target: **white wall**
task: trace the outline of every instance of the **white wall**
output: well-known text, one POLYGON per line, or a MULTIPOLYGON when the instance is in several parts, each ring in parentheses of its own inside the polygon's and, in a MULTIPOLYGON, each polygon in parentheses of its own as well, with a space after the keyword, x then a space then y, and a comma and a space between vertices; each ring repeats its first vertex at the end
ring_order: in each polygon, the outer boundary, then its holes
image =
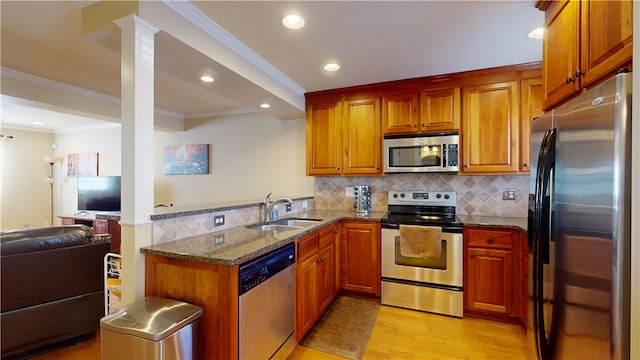
POLYGON ((109 175, 121 175, 121 130, 119 124, 111 127, 80 131, 74 131, 55 134, 56 148, 56 156, 63 157, 61 174, 57 183, 57 195, 60 200, 60 206, 56 208, 56 215, 68 215, 77 212, 77 178, 68 176, 67 165, 68 167, 68 155, 75 153, 98 153, 98 175, 104 176, 109 175))
MULTIPOLYGON (((54 152, 51 147, 54 141, 54 134, 2 128, 2 135, 15 137, 0 142, 0 230, 20 229, 26 226, 31 227, 37 227, 48 226, 50 222, 51 205, 50 198, 50 185, 43 180, 50 174, 50 165, 43 160, 43 156, 53 156, 54 152)), ((60 165, 59 163, 55 165, 55 178, 59 173, 60 165)))
POLYGON ((223 118, 187 121, 184 132, 161 133, 156 131, 155 142, 155 204, 173 204, 179 206, 241 200, 251 200, 263 198, 268 192, 273 192, 275 196, 313 195, 313 178, 306 176, 305 119, 283 121, 256 113, 256 114, 231 116, 223 118), (164 175, 162 164, 164 146, 181 145, 188 144, 210 144, 209 175, 164 175))
MULTIPOLYGON (((154 170, 155 204, 172 204, 185 207, 228 201, 261 199, 270 191, 276 196, 313 195, 313 178, 305 176, 305 119, 283 121, 259 114, 252 114, 210 119, 188 121, 185 132, 155 132, 154 145, 154 170), (163 152, 165 146, 189 144, 210 144, 209 175, 165 175, 163 169, 163 152)), ((121 175, 121 128, 113 127, 56 134, 55 141, 57 145, 56 155, 65 157, 61 165, 64 170, 57 183, 61 203, 56 214, 71 214, 77 212, 77 178, 67 176, 66 168, 68 153, 99 152, 98 175, 121 175)))

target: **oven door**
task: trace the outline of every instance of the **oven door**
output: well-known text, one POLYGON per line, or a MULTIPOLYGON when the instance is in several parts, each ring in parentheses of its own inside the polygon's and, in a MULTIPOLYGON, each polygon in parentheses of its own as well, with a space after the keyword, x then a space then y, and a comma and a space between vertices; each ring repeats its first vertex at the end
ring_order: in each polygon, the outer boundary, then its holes
POLYGON ((441 255, 439 259, 405 257, 400 254, 399 245, 399 229, 382 228, 382 277, 384 278, 431 284, 447 287, 462 288, 463 284, 463 233, 442 232, 442 242, 441 255))

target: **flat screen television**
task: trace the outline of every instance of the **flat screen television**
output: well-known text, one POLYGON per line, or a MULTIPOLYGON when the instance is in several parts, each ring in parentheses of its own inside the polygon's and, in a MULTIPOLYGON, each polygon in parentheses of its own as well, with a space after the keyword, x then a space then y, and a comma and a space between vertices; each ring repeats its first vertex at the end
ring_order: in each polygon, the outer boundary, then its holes
POLYGON ((77 195, 78 203, 78 211, 121 211, 121 176, 82 176, 78 178, 78 191, 77 195))

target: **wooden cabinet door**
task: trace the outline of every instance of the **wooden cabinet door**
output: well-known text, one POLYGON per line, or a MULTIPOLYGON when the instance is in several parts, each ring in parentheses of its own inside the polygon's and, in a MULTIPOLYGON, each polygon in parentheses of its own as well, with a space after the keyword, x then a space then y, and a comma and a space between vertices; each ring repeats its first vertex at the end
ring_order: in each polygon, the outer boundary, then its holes
POLYGON ((317 275, 317 269, 316 265, 317 261, 317 256, 312 256, 301 262, 297 262, 295 275, 296 299, 296 316, 295 320, 296 324, 296 339, 299 341, 312 327, 319 314, 318 296, 316 283, 317 275))
POLYGON ((463 88, 463 111, 461 140, 462 144, 462 174, 487 173, 515 173, 518 169, 518 146, 519 94, 517 81, 499 83, 467 87, 463 88))
POLYGON ((320 250, 316 266, 317 266, 317 277, 318 299, 319 312, 322 313, 329 305, 333 299, 335 258, 333 254, 334 250, 333 244, 332 244, 320 250))
POLYGON ((581 1, 581 35, 580 70, 584 72, 582 86, 592 84, 604 76, 617 70, 632 59, 633 28, 632 24, 633 16, 633 1, 628 0, 624 1, 581 1))
POLYGON ((467 293, 467 299, 466 308, 473 310, 487 311, 495 313, 508 314, 512 314, 513 285, 512 252, 507 250, 501 250, 478 248, 468 248, 468 281, 465 285, 465 290, 467 293))
POLYGON ((419 121, 419 97, 418 93, 409 93, 411 94, 391 95, 383 97, 382 104, 382 130, 383 134, 400 134, 413 133, 418 131, 419 121))
POLYGON ((545 28, 543 44, 543 78, 545 86, 545 109, 549 109, 561 100, 575 93, 580 89, 580 85, 576 78, 575 72, 579 69, 579 18, 580 0, 568 0, 563 2, 554 2, 546 12, 545 28))
POLYGON ((380 224, 377 222, 363 221, 342 221, 341 279, 342 289, 380 296, 381 277, 380 276, 380 224))
POLYGON ((460 88, 445 89, 431 90, 421 92, 420 115, 420 131, 439 131, 458 130, 460 122, 460 88))
POLYGON ((343 157, 341 135, 341 102, 336 100, 310 104, 307 105, 306 114, 307 159, 307 175, 337 175, 342 173, 342 159, 343 157))
POLYGON ((343 102, 342 130, 343 134, 344 154, 344 166, 343 173, 347 175, 362 174, 381 174, 381 162, 382 158, 381 149, 382 138, 381 137, 380 98, 371 98, 369 99, 348 100, 343 102))
POLYGON ((543 107, 544 95, 542 78, 535 78, 533 79, 527 79, 522 81, 521 111, 520 121, 519 148, 519 172, 529 172, 531 161, 530 157, 531 135, 532 122, 534 118, 543 115, 543 107))

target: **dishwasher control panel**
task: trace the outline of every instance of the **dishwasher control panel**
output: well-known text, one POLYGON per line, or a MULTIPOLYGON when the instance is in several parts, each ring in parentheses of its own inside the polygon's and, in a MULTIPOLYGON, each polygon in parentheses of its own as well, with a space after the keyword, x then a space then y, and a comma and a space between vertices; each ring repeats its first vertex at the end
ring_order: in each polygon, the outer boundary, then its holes
POLYGON ((295 245, 291 243, 241 265, 239 269, 239 296, 264 282, 281 271, 295 263, 295 245))

